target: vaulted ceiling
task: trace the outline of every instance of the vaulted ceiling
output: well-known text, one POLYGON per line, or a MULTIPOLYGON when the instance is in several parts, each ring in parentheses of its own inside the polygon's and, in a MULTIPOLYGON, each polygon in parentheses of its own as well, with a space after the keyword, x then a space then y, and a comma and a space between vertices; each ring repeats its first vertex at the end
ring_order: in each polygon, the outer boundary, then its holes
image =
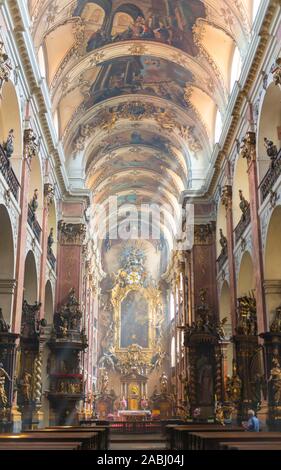
POLYGON ((66 165, 73 188, 85 187, 92 190, 93 202, 102 203, 111 195, 117 195, 120 203, 125 201, 137 204, 148 202, 176 204, 181 192, 187 189, 197 191, 203 188, 212 172, 212 155, 217 136, 219 116, 224 119, 233 82, 233 59, 235 54, 243 59, 250 44, 253 0, 39 0, 29 0, 32 33, 40 66, 49 86, 54 118, 66 158, 66 165))

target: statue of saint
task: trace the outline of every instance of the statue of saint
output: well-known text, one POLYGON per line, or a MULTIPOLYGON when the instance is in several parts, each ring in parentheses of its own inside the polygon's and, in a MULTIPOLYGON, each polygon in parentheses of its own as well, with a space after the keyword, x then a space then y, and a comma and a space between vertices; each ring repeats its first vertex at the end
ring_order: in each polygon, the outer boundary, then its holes
POLYGON ((25 401, 30 401, 31 399, 32 380, 32 376, 31 375, 28 371, 24 371, 23 377, 22 380, 22 393, 25 401))
POLYGON ((277 404, 281 402, 281 369, 280 364, 277 358, 273 358, 272 363, 273 366, 271 370, 270 375, 269 382, 271 382, 274 402, 277 404))
POLYGON ((239 190, 240 203, 239 206, 242 213, 242 219, 245 220, 247 211, 248 211, 250 205, 248 201, 245 198, 242 190, 239 190))
POLYGON ((11 158, 14 152, 14 131, 12 128, 9 132, 8 137, 6 141, 3 145, 4 150, 7 157, 9 159, 11 158))
POLYGON ((222 254, 225 254, 227 251, 227 247, 228 245, 226 236, 223 234, 223 230, 221 228, 220 230, 220 243, 222 250, 222 254))
POLYGON ((8 403, 8 400, 7 395, 5 389, 5 384, 7 379, 11 382, 12 379, 10 377, 4 368, 4 366, 1 362, 0 364, 0 409, 2 408, 6 408, 8 403))
POLYGON ((30 205, 33 215, 33 219, 35 219, 35 215, 39 205, 38 200, 39 196, 39 192, 38 189, 35 189, 33 197, 31 201, 30 205))
POLYGON ((51 227, 50 232, 48 238, 47 244, 48 246, 48 251, 51 251, 52 249, 52 247, 54 243, 54 233, 53 235, 54 229, 52 228, 51 227))
POLYGON ((163 372, 160 378, 160 389, 162 394, 167 394, 168 390, 168 378, 165 372, 163 372))
POLYGON ((107 394, 108 393, 108 389, 109 381, 108 373, 106 370, 102 372, 100 386, 100 394, 103 395, 107 394))
POLYGON ((267 154, 268 156, 271 160, 271 168, 274 168, 276 160, 277 160, 278 152, 276 145, 274 145, 273 141, 272 141, 265 137, 264 140, 264 144, 267 151, 267 154))

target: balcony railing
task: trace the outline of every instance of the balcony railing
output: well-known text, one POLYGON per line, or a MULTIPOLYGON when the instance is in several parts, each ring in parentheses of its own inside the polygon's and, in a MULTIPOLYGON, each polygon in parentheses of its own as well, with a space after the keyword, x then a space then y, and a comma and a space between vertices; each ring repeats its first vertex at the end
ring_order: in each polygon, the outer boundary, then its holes
POLYGON ((281 148, 279 151, 276 159, 270 167, 264 177, 260 185, 261 197, 262 202, 264 201, 270 192, 274 185, 277 180, 281 174, 281 148))
POLYGON ((51 248, 49 248, 47 254, 47 258, 53 270, 55 270, 56 264, 56 259, 54 254, 51 248))
POLYGON ((28 223, 29 225, 32 229, 36 239, 40 244, 41 234, 42 230, 30 205, 29 203, 28 208, 28 223))
POLYGON ((217 260, 219 271, 220 271, 227 260, 228 258, 227 251, 225 250, 226 251, 222 251, 217 260))
POLYGON ((251 221, 251 218, 250 205, 247 210, 236 227, 234 231, 235 233, 235 240, 236 244, 238 243, 246 229, 249 225, 251 221))
POLYGON ((18 199, 19 189, 20 185, 8 159, 4 150, 2 146, 0 144, 0 170, 6 181, 8 185, 11 192, 15 198, 17 201, 18 199))

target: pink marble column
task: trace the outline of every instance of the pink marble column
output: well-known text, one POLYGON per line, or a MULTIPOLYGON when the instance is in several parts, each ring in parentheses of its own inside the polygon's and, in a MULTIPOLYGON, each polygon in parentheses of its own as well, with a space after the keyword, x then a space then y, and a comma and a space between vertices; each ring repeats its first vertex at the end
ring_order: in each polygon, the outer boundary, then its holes
POLYGON ((230 299, 230 303, 232 323, 232 333, 235 334, 235 330, 237 325, 237 317, 236 313, 237 299, 236 272, 235 268, 234 251, 234 239, 233 235, 234 231, 233 222, 232 197, 232 188, 229 184, 223 187, 222 196, 222 203, 225 207, 226 211, 227 235, 227 248, 229 271, 229 277, 230 299))
POLYGON ((39 286, 39 300, 41 304, 40 314, 40 318, 44 318, 45 306, 45 296, 46 274, 47 257, 48 249, 48 222, 49 210, 50 206, 53 202, 53 197, 54 191, 53 186, 47 183, 44 187, 44 197, 43 220, 42 224, 41 245, 42 250, 41 261, 40 279, 39 286))
POLYGON ((256 134, 253 132, 248 132, 244 138, 241 151, 243 158, 247 158, 248 168, 248 173, 250 192, 251 225, 252 229, 253 255, 256 294, 257 312, 258 334, 262 333, 268 330, 268 323, 266 313, 265 297, 263 288, 264 282, 264 272, 260 224, 258 211, 259 210, 258 182, 256 156, 256 134))
POLYGON ((16 262, 16 278, 17 282, 15 292, 15 297, 13 313, 12 332, 20 333, 23 298, 25 264, 26 235, 28 214, 28 207, 29 199, 28 201, 30 179, 31 163, 32 158, 35 156, 36 149, 35 136, 31 128, 24 131, 24 147, 21 182, 21 192, 20 201, 21 213, 19 223, 18 240, 16 262))

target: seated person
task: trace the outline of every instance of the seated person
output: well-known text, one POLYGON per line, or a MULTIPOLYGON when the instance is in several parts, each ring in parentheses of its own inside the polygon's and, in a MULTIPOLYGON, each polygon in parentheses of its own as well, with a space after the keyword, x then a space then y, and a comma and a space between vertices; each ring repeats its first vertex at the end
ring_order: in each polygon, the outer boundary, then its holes
POLYGON ((260 430, 260 422, 258 418, 256 417, 255 412, 254 410, 249 410, 248 412, 248 416, 249 418, 247 422, 243 422, 242 424, 245 430, 249 432, 259 432, 260 430))

